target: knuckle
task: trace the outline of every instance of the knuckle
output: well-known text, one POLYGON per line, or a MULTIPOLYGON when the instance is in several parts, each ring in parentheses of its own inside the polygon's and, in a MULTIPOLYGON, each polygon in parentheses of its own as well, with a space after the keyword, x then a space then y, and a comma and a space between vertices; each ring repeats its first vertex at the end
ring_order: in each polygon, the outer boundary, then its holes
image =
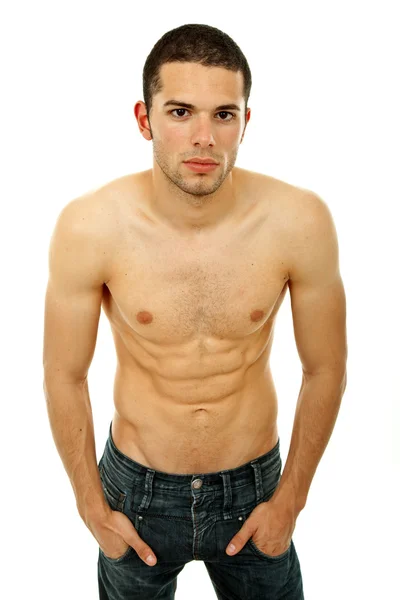
POLYGON ((149 554, 152 553, 150 549, 147 545, 141 545, 139 553, 140 558, 144 561, 146 562, 146 559, 149 554))

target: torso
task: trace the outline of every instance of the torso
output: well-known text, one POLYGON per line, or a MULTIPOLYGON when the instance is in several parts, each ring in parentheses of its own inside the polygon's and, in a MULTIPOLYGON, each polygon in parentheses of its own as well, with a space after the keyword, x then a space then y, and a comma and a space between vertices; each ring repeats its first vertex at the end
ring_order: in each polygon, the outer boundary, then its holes
POLYGON ((275 318, 287 290, 289 276, 287 255, 288 221, 295 218, 293 207, 301 189, 267 176, 235 167, 235 180, 243 193, 243 208, 228 226, 203 237, 179 235, 158 224, 146 208, 145 195, 148 171, 128 176, 110 184, 109 206, 110 222, 115 230, 109 280, 104 284, 103 309, 110 322, 117 355, 117 367, 114 389, 115 412, 112 425, 113 440, 121 452, 145 466, 168 473, 203 473, 235 468, 271 450, 278 442, 277 419, 277 397, 269 365, 275 318))

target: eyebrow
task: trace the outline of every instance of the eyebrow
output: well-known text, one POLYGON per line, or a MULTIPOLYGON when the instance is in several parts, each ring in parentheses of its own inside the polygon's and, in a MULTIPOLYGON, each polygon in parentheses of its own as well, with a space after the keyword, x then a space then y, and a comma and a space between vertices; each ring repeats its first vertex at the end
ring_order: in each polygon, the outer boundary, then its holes
MULTIPOLYGON (((174 105, 174 106, 178 106, 189 109, 193 109, 192 110, 196 108, 193 104, 187 103, 182 102, 177 100, 172 99, 167 101, 163 104, 163 107, 174 105)), ((240 108, 237 104, 233 103, 229 104, 227 104, 218 106, 214 109, 217 111, 228 110, 236 110, 240 112, 240 108)))

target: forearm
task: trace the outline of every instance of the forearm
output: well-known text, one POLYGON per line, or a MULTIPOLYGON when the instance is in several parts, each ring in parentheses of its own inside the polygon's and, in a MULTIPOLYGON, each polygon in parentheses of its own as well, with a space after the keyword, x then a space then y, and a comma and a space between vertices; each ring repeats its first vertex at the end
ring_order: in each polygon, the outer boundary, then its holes
POLYGON ((330 438, 336 421, 346 384, 346 375, 342 372, 328 372, 311 376, 304 376, 297 404, 290 446, 286 462, 280 481, 272 499, 275 502, 284 504, 292 509, 296 515, 304 508, 313 477, 330 438))
POLYGON ((87 525, 90 519, 102 518, 106 514, 108 506, 104 497, 97 464, 92 411, 89 396, 87 381, 79 383, 71 383, 61 382, 59 378, 50 376, 44 379, 44 388, 50 424, 56 447, 71 482, 76 499, 76 504, 80 515, 87 525))

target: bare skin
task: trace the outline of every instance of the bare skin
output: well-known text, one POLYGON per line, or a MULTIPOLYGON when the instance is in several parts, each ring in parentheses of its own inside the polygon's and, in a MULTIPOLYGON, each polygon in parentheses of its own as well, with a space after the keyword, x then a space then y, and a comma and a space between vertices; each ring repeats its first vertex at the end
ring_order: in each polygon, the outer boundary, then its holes
POLYGON ((277 399, 269 364, 275 318, 287 290, 288 272, 284 229, 285 215, 300 191, 280 181, 235 167, 233 176, 240 200, 238 212, 217 230, 198 239, 198 234, 179 234, 160 224, 151 216, 146 199, 150 173, 146 171, 113 183, 110 187, 118 198, 118 210, 113 203, 111 191, 107 212, 108 224, 116 230, 110 276, 104 287, 102 307, 111 324, 118 360, 114 391, 115 411, 112 428, 113 440, 123 453, 146 466, 169 473, 209 472, 233 468, 269 451, 277 442, 277 399))
MULTIPOLYGON (((125 516, 97 503, 91 507, 88 498, 100 498, 101 488, 96 468, 92 426, 87 420, 87 374, 93 356, 100 306, 110 321, 117 357, 114 391, 113 439, 119 449, 127 456, 148 467, 168 473, 204 473, 235 468, 269 451, 277 443, 277 397, 269 364, 275 320, 288 288, 292 283, 292 307, 302 307, 302 290, 291 277, 300 272, 305 253, 304 230, 320 202, 303 190, 273 178, 235 167, 231 172, 239 207, 226 222, 204 235, 200 230, 178 232, 156 219, 149 207, 150 171, 128 175, 70 203, 63 215, 62 231, 57 232, 55 246, 64 244, 66 252, 57 250, 47 294, 45 352, 48 358, 47 381, 48 396, 57 400, 47 402, 54 435, 67 470, 78 479, 74 487, 81 514, 106 556, 117 559, 131 545, 145 563, 151 551, 125 516), (71 393, 81 389, 75 408, 67 409, 71 393), (81 458, 91 447, 92 466, 81 458), (70 386, 64 391, 57 383, 62 381, 70 386), (71 235, 74 231, 74 244, 69 246, 71 235)), ((333 349, 340 356, 343 343, 343 309, 342 284, 339 276, 328 296, 319 296, 325 319, 316 319, 315 301, 294 313, 296 340, 305 373, 317 372, 333 349), (328 347, 324 341, 326 334, 333 342, 328 347), (320 323, 319 331, 312 323, 320 323)), ((326 235, 326 211, 322 231, 330 253, 335 242, 326 235)), ((328 273, 335 270, 328 262, 324 264, 328 273)), ((317 240, 321 256, 324 252, 321 239, 317 240)), ((303 287, 306 294, 315 287, 303 287)), ((317 264, 319 255, 313 246, 317 264)))
MULTIPOLYGON (((144 561, 151 551, 124 514, 111 510, 105 500, 98 471, 87 376, 94 353, 101 306, 110 322, 117 356, 112 434, 117 447, 127 456, 148 467, 168 473, 195 474, 235 468, 271 450, 277 444, 277 397, 269 364, 275 321, 286 292, 290 290, 295 338, 303 373, 290 450, 276 498, 277 506, 293 515, 303 507, 311 480, 331 432, 343 390, 346 358, 345 299, 338 261, 338 247, 335 229, 328 207, 317 195, 274 178, 233 166, 250 116, 250 108, 245 111, 241 73, 189 63, 168 63, 161 68, 162 91, 154 95, 150 121, 143 102, 136 103, 134 110, 142 137, 153 142, 153 169, 124 176, 70 202, 60 214, 50 245, 48 286, 46 296, 44 347, 45 393, 53 436, 75 492, 79 512, 106 555, 116 559, 131 545, 144 561), (196 157, 216 159, 218 168, 208 173, 191 172, 183 161, 196 157), (168 105, 171 99, 190 104, 190 112, 168 105), (221 111, 220 106, 228 104, 237 108, 221 111)), ((289 528, 276 547, 265 551, 281 553, 290 536, 295 518, 290 517, 289 528)))

